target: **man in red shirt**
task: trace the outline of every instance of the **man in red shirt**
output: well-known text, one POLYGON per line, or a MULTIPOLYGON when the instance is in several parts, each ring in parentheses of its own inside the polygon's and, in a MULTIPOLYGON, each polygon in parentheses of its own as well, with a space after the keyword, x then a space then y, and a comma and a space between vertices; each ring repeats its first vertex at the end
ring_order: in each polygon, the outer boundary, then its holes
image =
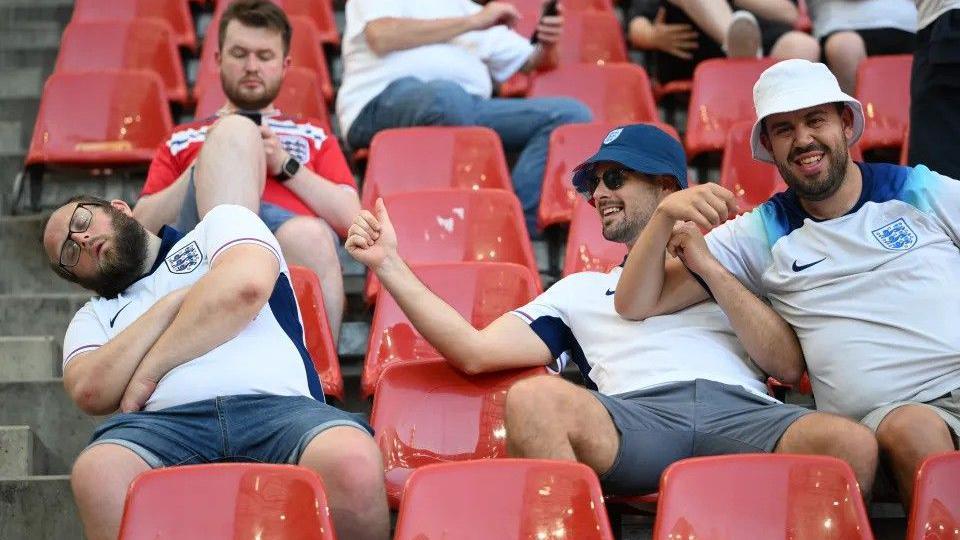
MULTIPOLYGON (((230 164, 249 161, 249 149, 232 143, 230 133, 214 129, 221 119, 238 111, 260 113, 263 158, 250 161, 264 164, 265 182, 252 188, 260 191, 260 216, 277 238, 288 262, 311 268, 320 278, 327 314, 334 337, 338 337, 344 302, 343 281, 336 246, 360 208, 355 181, 335 138, 321 128, 318 120, 297 120, 283 115, 273 105, 290 61, 288 55, 291 31, 286 15, 274 4, 265 0, 240 0, 231 5, 222 15, 219 30, 219 48, 216 57, 227 102, 217 115, 179 126, 157 151, 139 200, 133 214, 149 231, 156 233, 163 224, 173 224, 184 233, 190 231, 206 212, 204 200, 214 200, 196 189, 195 175, 202 173, 197 158, 223 164, 220 168, 208 162, 203 170, 222 170, 230 164)), ((222 182, 216 182, 216 189, 230 190, 237 188, 222 182)), ((218 178, 228 180, 231 176, 217 173, 218 178)))

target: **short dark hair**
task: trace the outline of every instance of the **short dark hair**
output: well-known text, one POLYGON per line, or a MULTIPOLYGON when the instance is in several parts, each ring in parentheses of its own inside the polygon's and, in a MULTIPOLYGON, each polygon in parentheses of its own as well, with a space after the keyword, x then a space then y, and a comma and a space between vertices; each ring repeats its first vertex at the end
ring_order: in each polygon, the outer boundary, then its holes
MULTIPOLYGON (((111 205, 110 201, 93 195, 82 194, 73 196, 57 205, 57 209, 74 203, 81 204, 93 204, 108 207, 111 205)), ((68 281, 76 283, 76 277, 72 273, 67 271, 59 265, 59 260, 53 261, 48 259, 48 264, 55 273, 62 278, 68 281)), ((46 230, 52 215, 52 213, 43 220, 40 235, 40 245, 43 246, 43 241, 46 230)), ((44 253, 46 259, 48 254, 44 253)))
POLYGON ((218 29, 218 49, 222 51, 225 39, 226 28, 233 19, 248 27, 273 29, 281 34, 284 56, 286 56, 289 50, 292 32, 291 26, 285 13, 280 7, 268 0, 235 0, 222 14, 218 29))
MULTIPOLYGON (((845 102, 833 102, 838 114, 842 116, 844 110, 847 106, 845 102)), ((760 125, 761 129, 760 134, 766 134, 766 116, 761 121, 760 125)))

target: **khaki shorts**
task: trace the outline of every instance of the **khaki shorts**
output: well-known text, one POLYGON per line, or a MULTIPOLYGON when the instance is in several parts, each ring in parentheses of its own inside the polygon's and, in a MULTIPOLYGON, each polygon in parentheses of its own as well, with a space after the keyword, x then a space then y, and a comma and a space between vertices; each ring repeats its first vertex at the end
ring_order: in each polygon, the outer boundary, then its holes
POLYGON ((876 409, 867 414, 860 422, 875 432, 885 416, 895 409, 905 405, 918 405, 926 407, 934 411, 948 426, 953 437, 955 447, 960 446, 960 388, 928 402, 895 402, 876 409))

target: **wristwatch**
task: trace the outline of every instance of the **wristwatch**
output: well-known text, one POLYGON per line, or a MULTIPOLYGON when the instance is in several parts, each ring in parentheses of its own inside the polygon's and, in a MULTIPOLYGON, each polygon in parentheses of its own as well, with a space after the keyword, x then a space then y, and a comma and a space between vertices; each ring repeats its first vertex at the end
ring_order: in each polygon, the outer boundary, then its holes
POLYGON ((285 182, 294 177, 299 171, 301 166, 300 162, 291 156, 285 161, 276 177, 278 181, 285 182))

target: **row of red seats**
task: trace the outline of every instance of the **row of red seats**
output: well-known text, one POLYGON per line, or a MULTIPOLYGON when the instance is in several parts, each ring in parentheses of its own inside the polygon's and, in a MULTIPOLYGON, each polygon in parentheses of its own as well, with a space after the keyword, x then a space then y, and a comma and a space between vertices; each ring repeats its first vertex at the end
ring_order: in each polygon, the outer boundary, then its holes
MULTIPOLYGON (((662 477, 653 538, 657 540, 700 538, 811 538, 838 540, 870 540, 874 536, 851 469, 838 459, 821 456, 743 454, 682 460, 670 466, 662 477)), ((394 539, 400 540, 570 538, 581 540, 610 540, 614 539, 597 476, 580 463, 526 459, 494 459, 443 463, 422 467, 409 477, 399 512, 394 539)), ((330 517, 330 508, 321 479, 310 470, 296 466, 253 464, 216 464, 159 469, 142 474, 129 486, 119 539, 239 538, 244 537, 334 540, 336 536, 330 517)), ((960 476, 960 453, 952 452, 927 458, 918 471, 907 540, 955 537, 960 524, 957 516, 960 500, 954 487, 960 476)))

